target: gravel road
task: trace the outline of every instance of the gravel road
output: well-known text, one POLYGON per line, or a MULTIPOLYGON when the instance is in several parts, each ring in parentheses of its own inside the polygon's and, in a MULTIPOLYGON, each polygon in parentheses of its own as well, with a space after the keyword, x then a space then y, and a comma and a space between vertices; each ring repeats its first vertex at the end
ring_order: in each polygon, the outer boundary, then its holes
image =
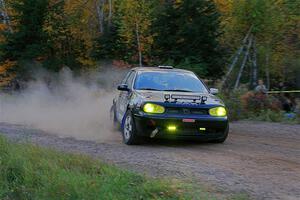
POLYGON ((112 132, 112 139, 104 141, 89 141, 77 140, 73 138, 64 138, 38 130, 33 129, 19 125, 15 125, 0 123, 0 133, 14 141, 34 143, 43 146, 51 147, 59 150, 83 153, 134 171, 153 176, 166 176, 184 179, 191 179, 200 183, 219 188, 225 193, 236 192, 245 192, 255 199, 300 199, 300 125, 290 125, 274 123, 254 122, 245 121, 232 123, 229 138, 224 144, 215 144, 166 141, 150 142, 140 146, 126 146, 121 143, 121 138, 118 133, 112 132))

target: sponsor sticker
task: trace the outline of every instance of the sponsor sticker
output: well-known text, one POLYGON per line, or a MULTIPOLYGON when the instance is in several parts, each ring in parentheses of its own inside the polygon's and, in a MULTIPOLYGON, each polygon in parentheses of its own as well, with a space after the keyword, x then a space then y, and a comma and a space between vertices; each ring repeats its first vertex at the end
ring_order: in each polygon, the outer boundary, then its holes
POLYGON ((193 119, 183 119, 182 121, 186 123, 193 123, 197 120, 193 119))

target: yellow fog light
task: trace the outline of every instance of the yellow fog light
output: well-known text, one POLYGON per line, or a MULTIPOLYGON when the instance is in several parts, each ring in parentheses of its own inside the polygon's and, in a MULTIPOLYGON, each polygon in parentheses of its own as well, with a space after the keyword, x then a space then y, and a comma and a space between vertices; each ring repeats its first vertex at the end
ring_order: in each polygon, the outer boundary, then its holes
POLYGON ((167 129, 169 131, 176 131, 177 129, 177 127, 172 125, 170 126, 168 126, 167 129))
POLYGON ((156 104, 150 103, 146 103, 143 107, 143 111, 147 113, 156 114, 161 114, 165 112, 165 108, 162 106, 156 104))
POLYGON ((216 108, 212 108, 209 110, 209 114, 212 116, 221 117, 223 117, 227 115, 227 112, 225 108, 223 107, 214 107, 216 108))

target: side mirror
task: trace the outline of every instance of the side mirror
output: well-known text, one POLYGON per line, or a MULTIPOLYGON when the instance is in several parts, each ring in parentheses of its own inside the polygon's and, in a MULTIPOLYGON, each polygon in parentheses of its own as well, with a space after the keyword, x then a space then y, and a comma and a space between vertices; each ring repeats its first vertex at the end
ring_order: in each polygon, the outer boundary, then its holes
POLYGON ((130 89, 129 89, 127 84, 123 84, 119 85, 117 89, 120 91, 130 91, 130 89))
POLYGON ((210 93, 214 95, 219 93, 219 90, 215 88, 210 88, 210 93))

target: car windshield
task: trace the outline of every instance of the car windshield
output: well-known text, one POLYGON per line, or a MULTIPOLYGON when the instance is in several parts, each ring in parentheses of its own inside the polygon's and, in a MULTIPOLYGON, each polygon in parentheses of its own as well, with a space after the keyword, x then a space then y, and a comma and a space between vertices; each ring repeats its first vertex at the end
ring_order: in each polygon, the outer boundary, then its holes
POLYGON ((203 84, 197 77, 197 76, 191 73, 187 73, 167 71, 163 72, 159 71, 160 72, 143 72, 139 73, 135 81, 134 88, 134 89, 139 90, 147 90, 168 91, 191 92, 195 92, 206 93, 208 92, 206 88, 203 84))

